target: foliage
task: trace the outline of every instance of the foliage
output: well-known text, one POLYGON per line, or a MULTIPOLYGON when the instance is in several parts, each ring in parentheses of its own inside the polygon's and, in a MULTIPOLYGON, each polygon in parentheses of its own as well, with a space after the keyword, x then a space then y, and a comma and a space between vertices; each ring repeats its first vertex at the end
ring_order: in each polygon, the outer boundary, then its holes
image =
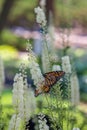
MULTIPOLYGON (((29 67, 32 78, 36 87, 35 92, 36 96, 40 94, 41 94, 42 101, 41 99, 42 105, 42 107, 38 108, 37 109, 36 113, 38 113, 38 111, 45 113, 47 115, 49 115, 49 117, 52 121, 52 128, 55 130, 60 130, 58 129, 65 130, 72 130, 73 128, 73 127, 77 126, 82 129, 85 130, 86 126, 86 120, 77 108, 74 106, 78 105, 76 104, 73 105, 71 101, 72 96, 71 94, 72 90, 71 85, 71 75, 72 77, 73 73, 71 73, 71 65, 69 60, 69 56, 62 57, 59 58, 63 60, 61 62, 59 61, 60 66, 61 64, 62 72, 64 71, 65 74, 63 78, 59 81, 60 80, 56 79, 58 82, 52 88, 52 83, 51 85, 52 80, 55 80, 55 76, 54 74, 51 81, 50 76, 46 80, 42 74, 38 64, 37 57, 32 50, 32 49, 29 45, 28 49, 28 53, 29 67), (49 86, 49 91, 45 89, 48 89, 49 86), (44 94, 47 92, 48 92, 48 94, 44 94), (51 84, 50 86, 48 85, 51 84), (44 101, 44 105, 43 103, 44 101)), ((26 75, 24 70, 21 66, 22 74, 21 71, 15 76, 13 87, 14 85, 13 93, 15 110, 15 123, 13 120, 13 128, 15 127, 16 130, 16 122, 19 129, 20 126, 17 122, 19 118, 23 116, 23 130, 24 130, 25 122, 25 115, 28 116, 25 113, 29 112, 25 110, 29 110, 28 107, 32 108, 31 105, 32 101, 28 102, 27 101, 26 99, 31 98, 32 99, 30 95, 28 95, 27 81, 26 75), (18 102, 19 100, 19 104, 18 102), (25 103, 26 101, 26 105, 25 103)), ((42 59, 44 64, 46 62, 45 67, 49 68, 49 64, 50 66, 51 64, 50 71, 52 71, 51 58, 49 57, 49 51, 48 44, 51 43, 47 41, 47 31, 45 26, 46 25, 42 24, 44 19, 45 20, 42 14, 44 13, 42 13, 40 18, 41 22, 39 20, 38 23, 40 23, 40 27, 42 28, 43 44, 46 44, 46 48, 44 51, 45 58, 43 59, 42 59), (48 53, 45 53, 46 50, 48 53), (46 58, 47 58, 48 61, 46 61, 46 58)), ((2 117, 6 120, 2 122, 4 122, 8 123, 8 117, 11 117, 9 116, 13 115, 13 108, 11 115, 7 113, 5 117, 4 115, 5 111, 5 107, 3 97, 2 99, 4 108, 3 109, 4 113, 2 113, 2 117)), ((79 93, 76 91, 75 93, 74 84, 76 88, 77 87, 74 80, 73 82, 72 82, 74 94, 75 94, 79 93)), ((30 116, 29 114, 29 122, 31 118, 32 119, 34 113, 30 116)), ((42 12, 39 12, 37 9, 37 16, 42 12)), ((67 26, 64 24, 66 23, 62 24, 62 28, 63 27, 67 26)), ((64 49, 64 55, 66 55, 65 48, 64 49)), ((4 124, 5 130, 7 127, 7 123, 5 126, 4 124)), ((57 78, 62 78, 58 75, 59 77, 57 78)), ((45 126, 46 124, 46 119, 45 121, 45 126)), ((37 101, 38 105, 40 102, 38 104, 38 98, 37 101)), ((46 70, 46 72, 48 71, 50 70, 46 70)), ((9 125, 12 126, 12 124, 9 125)), ((31 108, 30 111, 31 113, 31 108)), ((40 122, 41 124, 41 119, 40 122)))
POLYGON ((80 88, 81 92, 87 92, 87 81, 86 83, 87 75, 87 66, 85 65, 87 60, 87 54, 85 48, 84 50, 82 49, 76 49, 75 54, 74 52, 75 56, 75 60, 74 58, 75 63, 74 63, 76 67, 77 72, 79 79, 80 84, 80 88))
POLYGON ((32 0, 28 0, 24 1, 25 0, 18 0, 20 1, 16 1, 12 10, 9 15, 9 19, 11 22, 14 21, 21 25, 21 23, 23 27, 24 26, 26 26, 26 25, 24 25, 24 20, 26 24, 27 24, 27 27, 32 26, 32 23, 34 23, 34 15, 33 10, 36 5, 37 2, 35 1, 33 2, 32 0), (26 22, 27 21, 29 22, 26 22))
MULTIPOLYGON (((21 51, 24 51, 26 46, 25 41, 25 39, 21 37, 19 37, 12 32, 12 31, 8 29, 4 29, 0 37, 0 43, 1 45, 5 45, 14 46, 12 47, 16 48, 21 51)), ((15 50, 16 50, 16 49, 15 48, 15 50)))
POLYGON ((78 24, 82 26, 83 27, 87 27, 87 14, 86 16, 87 12, 87 7, 86 9, 87 5, 87 1, 85 0, 84 1, 80 0, 69 0, 65 2, 62 0, 63 1, 58 0, 55 2, 56 4, 55 3, 56 7, 56 16, 55 21, 56 25, 59 25, 59 27, 67 27, 74 26, 78 26, 78 24))
POLYGON ((3 59, 8 61, 10 59, 17 59, 18 53, 18 52, 14 47, 6 45, 1 45, 0 48, 0 54, 3 59))
MULTIPOLYGON (((11 90, 10 89, 5 89, 2 94, 2 99, 1 99, 1 102, 2 102, 2 120, 3 122, 2 123, 3 124, 3 128, 4 130, 7 130, 8 127, 8 124, 12 114, 13 114, 13 109, 11 104, 12 101, 11 101, 11 96, 12 94, 11 94, 11 90)), ((0 110, 1 110, 1 109, 0 110)), ((1 123, 1 122, 0 122, 1 123)), ((1 125, 1 124, 0 125, 1 125)), ((1 127, 0 127, 1 128, 1 127)))
POLYGON ((13 44, 17 43, 17 39, 16 35, 13 34, 10 30, 6 29, 4 29, 1 36, 1 40, 0 43, 2 44, 15 45, 13 44))
MULTIPOLYGON (((11 117, 14 112, 13 108, 12 107, 12 90, 10 89, 4 89, 2 97, 2 104, 4 109, 3 112, 3 116, 5 120, 5 129, 3 130, 7 130, 9 121, 10 121, 11 117)), ((82 129, 80 130, 86 130, 87 129, 86 120, 87 122, 84 111, 78 111, 76 115, 75 115, 77 119, 77 121, 80 127, 82 127, 82 129)), ((46 111, 46 108, 43 107, 47 105, 46 98, 44 99, 43 97, 43 103, 42 103, 41 98, 42 98, 41 96, 37 98, 37 104, 40 104, 39 103, 41 100, 42 106, 42 111, 46 111)), ((37 111, 41 110, 40 106, 41 107, 41 105, 40 105, 39 105, 38 106, 37 111)), ((51 101, 49 98, 48 100, 51 102, 51 101)), ((55 114, 56 116, 56 112, 55 110, 55 114)), ((81 107, 83 106, 78 106, 81 107)), ((77 112, 77 109, 76 110, 77 112)))
MULTIPOLYGON (((81 1, 83 0, 68 0, 64 2, 64 0, 55 0, 55 7, 56 5, 55 14, 56 14, 55 19, 55 23, 57 27, 59 25, 64 27, 73 25, 74 27, 76 23, 78 23, 82 26, 87 27, 87 14, 86 16, 87 12, 87 1, 85 0, 81 1), (72 19, 72 24, 70 24, 70 23, 72 19)), ((15 1, 15 3, 9 15, 9 19, 8 17, 10 23, 12 24, 10 25, 20 25, 25 27, 29 27, 29 28, 33 27, 34 22, 35 18, 34 20, 34 14, 33 10, 36 5, 37 5, 38 1, 27 0, 26 1, 22 0, 18 0, 20 1, 15 1)), ((0 7, 1 5, 0 10, 3 6, 2 7, 3 3, 3 0, 0 1, 0 7)))
POLYGON ((81 92, 81 101, 85 103, 87 103, 87 93, 83 92, 81 92))

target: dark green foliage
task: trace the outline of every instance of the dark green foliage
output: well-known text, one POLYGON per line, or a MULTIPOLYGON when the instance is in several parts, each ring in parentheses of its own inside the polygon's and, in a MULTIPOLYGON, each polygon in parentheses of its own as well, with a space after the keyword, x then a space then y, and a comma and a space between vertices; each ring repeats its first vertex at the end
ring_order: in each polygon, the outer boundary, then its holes
POLYGON ((21 37, 19 37, 12 32, 12 31, 8 29, 4 29, 1 35, 0 40, 0 44, 3 45, 9 45, 15 47, 13 48, 17 48, 17 50, 24 51, 26 50, 26 39, 25 39, 21 37))
POLYGON ((61 79, 63 79, 62 82, 60 80, 60 90, 62 90, 62 98, 64 99, 68 99, 68 87, 70 80, 69 82, 70 76, 69 74, 65 74, 65 76, 61 79))

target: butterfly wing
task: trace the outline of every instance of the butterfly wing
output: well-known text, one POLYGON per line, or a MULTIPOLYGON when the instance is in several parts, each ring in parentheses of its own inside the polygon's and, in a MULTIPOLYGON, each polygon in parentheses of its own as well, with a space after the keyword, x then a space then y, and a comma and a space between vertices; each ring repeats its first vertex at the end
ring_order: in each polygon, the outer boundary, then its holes
POLYGON ((44 91, 42 92, 48 93, 50 91, 50 87, 45 85, 44 85, 42 90, 44 91))
POLYGON ((50 87, 56 83, 56 79, 52 72, 51 72, 44 74, 45 80, 45 85, 50 87))
POLYGON ((50 87, 45 85, 41 87, 39 87, 39 88, 35 90, 35 97, 36 97, 44 92, 44 93, 48 93, 50 91, 50 87))
POLYGON ((42 86, 36 90, 35 91, 35 96, 37 96, 42 93, 44 92, 47 93, 49 92, 51 87, 61 78, 64 76, 65 72, 63 71, 51 71, 53 72, 49 72, 44 74, 43 75, 45 79, 45 82, 43 86, 42 86))
POLYGON ((35 90, 35 97, 36 97, 42 93, 39 89, 40 88, 36 89, 35 90))
POLYGON ((46 73, 43 75, 45 78, 45 84, 49 86, 53 86, 58 80, 64 76, 65 72, 63 71, 53 71, 51 72, 46 73))

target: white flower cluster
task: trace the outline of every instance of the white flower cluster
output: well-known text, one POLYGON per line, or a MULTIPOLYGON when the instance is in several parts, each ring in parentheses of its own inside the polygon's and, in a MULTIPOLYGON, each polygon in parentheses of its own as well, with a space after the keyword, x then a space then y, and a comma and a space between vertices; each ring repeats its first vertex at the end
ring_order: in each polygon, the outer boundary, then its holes
POLYGON ((19 115, 14 114, 11 119, 10 121, 8 130, 19 130, 21 125, 22 120, 21 119, 19 115))
POLYGON ((28 49, 28 58, 29 64, 30 72, 32 76, 33 81, 34 79, 34 84, 37 88, 41 86, 44 81, 44 78, 42 74, 38 63, 37 62, 36 56, 35 55, 31 49, 31 48, 29 45, 27 49, 28 49))
POLYGON ((35 8, 34 10, 36 14, 36 22, 40 24, 40 25, 44 27, 45 25, 46 27, 46 21, 47 23, 46 19, 45 14, 43 10, 44 9, 42 9, 39 7, 35 8))
POLYGON ((48 42, 50 54, 50 60, 53 62, 58 62, 58 59, 57 50, 54 43, 56 42, 55 39, 55 29, 53 25, 53 15, 51 11, 49 15, 49 20, 48 33, 48 42))
POLYGON ((21 72, 20 74, 16 74, 15 79, 14 77, 13 92, 13 105, 16 111, 16 113, 18 113, 19 114, 21 118, 28 120, 30 116, 35 109, 36 104, 35 99, 33 92, 31 92, 31 91, 27 86, 27 84, 25 80, 24 82, 22 75, 21 77, 21 72), (32 98, 32 103, 31 101, 32 98))
POLYGON ((43 71, 44 73, 52 71, 51 70, 51 66, 50 68, 51 63, 50 65, 50 59, 48 49, 46 42, 43 43, 42 56, 42 65, 43 71))
POLYGON ((15 129, 16 118, 16 114, 14 114, 11 119, 10 121, 8 130, 12 130, 15 129))
POLYGON ((4 73, 4 67, 3 62, 0 56, 0 94, 2 91, 3 87, 5 78, 4 73))
POLYGON ((62 68, 65 73, 71 73, 71 66, 69 56, 63 56, 62 59, 62 68))
MULTIPOLYGON (((23 92, 24 94, 23 89, 23 76, 22 78, 21 74, 16 74, 14 78, 13 91, 12 90, 13 94, 12 101, 13 101, 13 105, 15 109, 17 112, 17 114, 20 110, 19 111, 20 107, 19 106, 23 104, 19 104, 22 102, 23 102, 23 92)), ((22 106, 22 107, 23 107, 24 106, 22 106)))
POLYGON ((56 53, 56 50, 52 49, 54 50, 51 49, 50 54, 50 61, 56 63, 58 62, 58 57, 56 53))
MULTIPOLYGON (((18 125, 18 122, 21 118, 22 122, 28 121, 33 112, 33 114, 36 108, 36 101, 35 101, 35 97, 33 93, 33 91, 31 92, 31 89, 30 88, 29 89, 27 84, 27 79, 26 79, 27 78, 24 72, 24 70, 23 70, 24 68, 22 68, 22 67, 25 67, 23 65, 20 70, 22 69, 22 71, 23 73, 18 73, 18 74, 16 74, 16 76, 14 77, 13 91, 12 92, 13 92, 13 97, 12 97, 13 105, 15 110, 15 115, 12 117, 11 122, 13 121, 13 124, 15 125, 15 129, 9 129, 9 130, 18 130, 16 129, 16 125, 18 125), (17 122, 17 123, 14 124, 14 118, 16 120, 15 122, 17 122), (15 115, 17 115, 15 116, 15 115), (15 118, 16 118, 16 119, 15 118)), ((10 126, 10 125, 12 125, 12 123, 9 124, 9 128, 14 127, 14 126, 10 126)), ((20 124, 19 125, 20 125, 20 124)))
POLYGON ((47 123, 46 117, 45 119, 45 115, 41 114, 38 116, 38 118, 39 130, 49 130, 49 126, 45 123, 47 123))
POLYGON ((52 70, 53 71, 60 71, 61 69, 62 68, 58 65, 53 65, 52 70))
POLYGON ((79 103, 80 98, 79 89, 79 84, 78 79, 76 74, 75 74, 73 75, 72 75, 70 79, 71 87, 71 101, 72 105, 78 105, 79 103))
POLYGON ((24 104, 25 108, 25 113, 26 121, 28 121, 31 115, 33 115, 36 109, 36 102, 34 94, 32 89, 30 88, 32 87, 30 87, 26 89, 25 96, 25 100, 24 104))

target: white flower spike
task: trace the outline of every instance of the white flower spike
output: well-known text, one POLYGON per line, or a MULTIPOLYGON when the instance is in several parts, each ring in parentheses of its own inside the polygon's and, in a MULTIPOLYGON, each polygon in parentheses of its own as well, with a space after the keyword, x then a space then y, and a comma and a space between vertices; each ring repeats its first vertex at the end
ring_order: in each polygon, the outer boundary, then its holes
POLYGON ((47 23, 46 19, 45 14, 43 10, 44 9, 41 9, 38 5, 38 7, 34 9, 34 10, 36 14, 36 22, 40 24, 40 25, 44 27, 45 25, 46 27, 46 21, 47 23))
POLYGON ((63 56, 62 59, 62 68, 65 73, 71 73, 71 67, 70 60, 69 56, 63 56))

